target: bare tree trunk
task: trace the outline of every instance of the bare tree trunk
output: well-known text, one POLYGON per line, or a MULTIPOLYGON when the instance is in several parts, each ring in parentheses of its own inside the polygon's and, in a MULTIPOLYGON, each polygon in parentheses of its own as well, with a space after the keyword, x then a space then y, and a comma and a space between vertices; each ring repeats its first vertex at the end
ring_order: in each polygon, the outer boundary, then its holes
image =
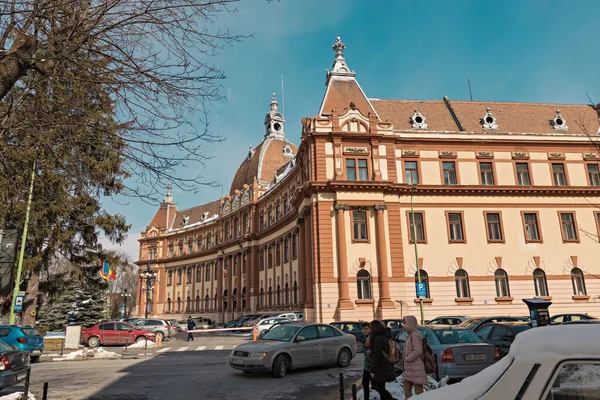
POLYGON ((25 76, 27 72, 33 65, 32 61, 35 50, 35 46, 36 42, 34 37, 27 35, 21 35, 15 42, 11 48, 4 56, 0 58, 0 100, 8 93, 18 80, 25 76))

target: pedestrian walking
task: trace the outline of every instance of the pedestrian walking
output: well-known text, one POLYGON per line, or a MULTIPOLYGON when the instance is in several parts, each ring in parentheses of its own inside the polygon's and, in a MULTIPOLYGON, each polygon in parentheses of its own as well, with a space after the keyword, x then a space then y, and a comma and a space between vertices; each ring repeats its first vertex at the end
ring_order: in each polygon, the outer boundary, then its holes
POLYGON ((196 326, 195 322, 192 318, 190 315, 187 322, 187 328, 188 332, 186 341, 194 341, 193 332, 189 332, 192 330, 196 328, 196 326))
POLYGON ((428 378, 423 357, 423 344, 422 337, 417 328, 418 325, 417 320, 414 316, 404 316, 404 325, 409 337, 406 338, 403 359, 403 375, 404 379, 403 386, 406 400, 412 397, 412 390, 414 386, 416 395, 423 393, 423 387, 428 383, 428 378))
POLYGON ((364 367, 362 381, 363 390, 363 394, 364 400, 369 400, 371 380, 371 375, 372 349, 370 336, 371 330, 371 326, 369 322, 362 322, 362 331, 365 337, 364 352, 364 367))
POLYGON ((389 342, 392 336, 390 328, 385 328, 380 321, 375 320, 370 323, 371 327, 371 332, 370 337, 372 349, 371 358, 371 366, 370 375, 373 382, 373 388, 379 393, 381 400, 396 400, 386 388, 385 383, 395 381, 396 376, 394 372, 393 365, 386 356, 390 354, 390 346, 389 342))

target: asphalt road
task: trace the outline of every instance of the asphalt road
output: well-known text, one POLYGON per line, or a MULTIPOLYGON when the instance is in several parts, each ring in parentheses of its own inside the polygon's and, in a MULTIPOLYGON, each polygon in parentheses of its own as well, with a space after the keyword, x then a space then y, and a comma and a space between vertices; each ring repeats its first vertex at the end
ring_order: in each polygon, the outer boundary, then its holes
POLYGON ((121 348, 105 348, 110 351, 116 350, 132 358, 117 360, 94 360, 38 363, 32 366, 30 391, 40 400, 44 381, 49 383, 48 400, 114 400, 118 399, 139 400, 168 400, 188 399, 217 400, 276 400, 281 399, 298 400, 302 399, 327 400, 339 399, 339 373, 344 373, 348 399, 350 399, 350 388, 362 375, 362 354, 358 354, 348 368, 326 367, 300 370, 291 372, 284 379, 276 379, 268 374, 247 374, 231 369, 228 363, 228 356, 234 345, 246 342, 247 338, 196 336, 194 342, 187 343, 183 340, 170 341, 164 345, 169 350, 151 349, 146 350, 130 349, 125 353, 121 348))

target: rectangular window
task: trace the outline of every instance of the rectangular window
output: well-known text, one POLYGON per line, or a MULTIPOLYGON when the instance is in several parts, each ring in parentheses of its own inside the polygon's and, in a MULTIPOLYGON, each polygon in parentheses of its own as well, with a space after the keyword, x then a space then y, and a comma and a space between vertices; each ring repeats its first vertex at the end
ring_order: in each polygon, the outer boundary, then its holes
POLYGON ((280 253, 281 247, 279 243, 277 243, 276 246, 275 250, 276 252, 276 264, 278 267, 281 263, 281 251, 280 253))
POLYGON ((205 279, 205 281, 210 281, 211 279, 211 269, 210 264, 206 264, 205 279))
POLYGON ((198 239, 197 242, 197 250, 198 252, 202 251, 202 239, 198 239))
POLYGON ((292 258, 295 260, 297 257, 297 237, 294 233, 292 236, 292 258))
POLYGON ((174 250, 173 246, 169 246, 169 257, 172 258, 174 257, 174 250))
POLYGON ((284 262, 288 262, 289 260, 289 239, 286 238, 284 241, 284 262))
POLYGON ((484 186, 493 186, 494 184, 494 177, 493 173, 492 164, 491 162, 480 162, 479 165, 480 170, 481 184, 484 186))
POLYGON ((183 270, 179 269, 177 271, 177 285, 181 285, 182 281, 182 271, 183 270))
POLYGON ((276 208, 276 220, 279 220, 281 216, 281 209, 280 205, 277 205, 276 208))
POLYGON ((412 185, 419 184, 419 180, 418 167, 417 161, 404 161, 406 183, 410 185, 412 185))
POLYGON ((541 237, 541 233, 539 227, 538 215, 536 211, 535 213, 522 213, 525 233, 526 242, 540 242, 542 241, 541 237))
POLYGON ((200 282, 201 281, 202 273, 202 269, 200 265, 197 265, 196 268, 196 282, 200 282))
POLYGON ((184 247, 183 243, 180 243, 178 246, 179 256, 183 256, 184 254, 184 247))
POLYGON ((263 223, 265 222, 264 219, 264 215, 261 215, 260 218, 260 228, 261 230, 264 229, 265 224, 263 223))
POLYGON ((172 285, 173 277, 173 272, 171 271, 169 271, 167 277, 167 284, 168 286, 172 285))
POLYGON ((264 249, 261 249, 259 253, 259 270, 264 270, 265 264, 264 253, 264 249))
POLYGON ((598 164, 587 164, 587 170, 589 181, 589 185, 592 186, 600 186, 600 173, 598 164))
POLYGON ((526 163, 516 163, 517 183, 520 186, 530 186, 531 182, 529 173, 528 164, 526 163))
POLYGON ((553 181, 555 186, 565 186, 567 185, 565 172, 564 164, 560 163, 553 163, 552 166, 553 181))
POLYGON ((273 222, 273 213, 272 211, 268 211, 268 224, 269 226, 273 224, 274 220, 273 222))
POLYGON ((502 229, 501 218, 500 213, 492 212, 484 212, 484 216, 486 221, 487 237, 488 243, 495 242, 504 242, 502 229))
POLYGON ((561 230, 563 242, 577 242, 579 241, 575 218, 574 213, 559 213, 559 216, 561 224, 561 230))
POLYGON ((463 213, 451 213, 447 212, 448 234, 449 242, 465 242, 465 239, 463 223, 463 213))
POLYGON ((156 259, 157 249, 155 248, 150 248, 149 251, 149 259, 152 260, 156 259))
POLYGON ((368 180, 368 167, 366 159, 346 159, 346 174, 347 180, 357 181, 364 181, 368 180))
POLYGON ((288 200, 286 199, 284 199, 283 206, 284 212, 283 210, 284 214, 284 215, 288 213, 288 200))
POLYGON ((238 262, 239 258, 238 256, 234 256, 233 259, 233 275, 237 275, 238 271, 238 262))
POLYGON ((597 231, 597 240, 600 241, 600 212, 594 212, 594 220, 596 225, 597 231))
POLYGON ((208 237, 206 243, 207 249, 211 249, 211 239, 212 238, 208 237))
POLYGON ((367 218, 367 213, 363 211, 355 211, 352 213, 353 223, 353 241, 368 241, 367 218))
POLYGON ((457 185, 457 176, 456 171, 455 162, 442 162, 443 176, 445 185, 457 185))
POLYGON ((414 212, 414 227, 413 224, 413 213, 407 210, 407 215, 409 230, 409 243, 414 243, 414 233, 416 228, 417 243, 426 243, 425 227, 424 222, 424 216, 423 212, 414 212))
POLYGON ((188 283, 192 281, 192 269, 191 267, 187 267, 186 271, 186 283, 188 283))
POLYGON ((192 254, 193 252, 193 242, 188 242, 188 254, 192 254))

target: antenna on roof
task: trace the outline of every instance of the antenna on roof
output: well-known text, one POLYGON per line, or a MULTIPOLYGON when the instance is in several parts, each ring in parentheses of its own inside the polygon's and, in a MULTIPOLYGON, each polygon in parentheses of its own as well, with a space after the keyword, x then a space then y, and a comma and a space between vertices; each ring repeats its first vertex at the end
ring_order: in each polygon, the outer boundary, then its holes
POLYGON ((473 101, 472 91, 470 82, 470 78, 466 78, 468 79, 468 84, 470 97, 470 101, 473 101))
POLYGON ((284 79, 283 75, 281 75, 281 79, 282 97, 282 114, 285 119, 285 105, 284 88, 284 79))

